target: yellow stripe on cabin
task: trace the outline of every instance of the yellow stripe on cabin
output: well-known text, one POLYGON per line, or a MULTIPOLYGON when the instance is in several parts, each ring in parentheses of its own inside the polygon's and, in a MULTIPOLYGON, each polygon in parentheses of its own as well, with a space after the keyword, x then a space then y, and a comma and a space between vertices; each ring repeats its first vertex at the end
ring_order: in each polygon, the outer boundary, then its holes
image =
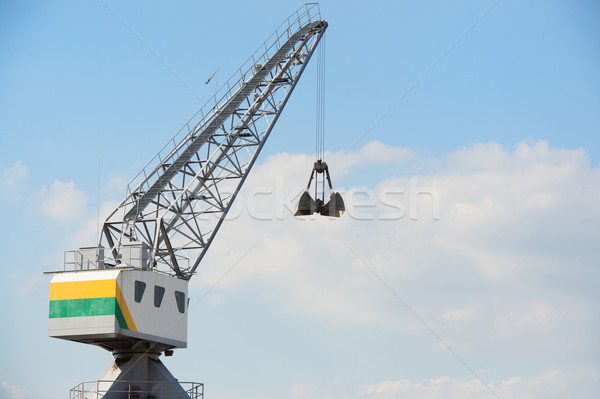
POLYGON ((126 322, 129 330, 137 332, 138 331, 132 317, 125 300, 123 296, 120 288, 117 283, 116 290, 116 298, 126 322))
POLYGON ((116 297, 117 292, 117 281, 114 279, 108 279, 104 280, 96 280, 80 281, 64 282, 50 283, 50 301, 57 300, 82 299, 91 298, 116 297))

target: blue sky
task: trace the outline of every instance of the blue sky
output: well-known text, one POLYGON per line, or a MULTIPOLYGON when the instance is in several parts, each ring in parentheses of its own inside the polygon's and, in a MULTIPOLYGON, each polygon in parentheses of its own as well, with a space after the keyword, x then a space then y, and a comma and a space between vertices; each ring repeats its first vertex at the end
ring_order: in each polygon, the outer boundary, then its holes
MULTIPOLYGON (((316 79, 315 64, 308 67, 260 157, 240 201, 240 214, 224 226, 191 286, 190 298, 200 298, 233 263, 236 267, 190 311, 189 346, 165 362, 179 379, 203 381, 210 398, 414 398, 495 397, 446 346, 450 348, 502 398, 594 397, 600 388, 597 242, 599 235, 600 77, 599 4, 592 1, 463 1, 387 2, 321 1, 322 17, 327 20, 326 147, 335 187, 343 191, 350 209, 343 219, 299 221, 292 217, 284 200, 305 183, 313 158, 316 79), (411 199, 416 189, 430 193, 411 199)), ((200 2, 4 1, 0 6, 0 201, 4 210, 0 237, 4 245, 0 291, 4 327, 0 333, 5 345, 0 373, 0 398, 59 398, 80 381, 98 378, 112 359, 101 349, 47 338, 48 280, 41 272, 62 268, 62 251, 93 242, 96 228, 98 153, 100 149, 100 206, 103 213, 121 199, 126 184, 184 123, 210 96, 215 87, 203 83, 218 67, 220 82, 230 75, 301 2, 200 2), (112 13, 107 4, 179 75, 181 81, 112 13)))

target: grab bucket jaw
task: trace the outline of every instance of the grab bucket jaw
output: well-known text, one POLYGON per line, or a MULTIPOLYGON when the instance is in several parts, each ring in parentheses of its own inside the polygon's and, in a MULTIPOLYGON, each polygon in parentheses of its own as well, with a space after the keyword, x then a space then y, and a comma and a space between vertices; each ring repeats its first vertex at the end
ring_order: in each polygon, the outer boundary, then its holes
POLYGON ((324 216, 339 217, 345 212, 345 205, 341 194, 333 191, 332 185, 327 164, 319 160, 314 164, 306 190, 302 193, 295 211, 294 216, 303 216, 310 215, 317 213, 324 216), (322 174, 324 173, 330 189, 330 199, 325 205, 324 198, 313 199, 309 193, 310 187, 314 177, 315 181, 315 185, 318 185, 318 174, 322 174))

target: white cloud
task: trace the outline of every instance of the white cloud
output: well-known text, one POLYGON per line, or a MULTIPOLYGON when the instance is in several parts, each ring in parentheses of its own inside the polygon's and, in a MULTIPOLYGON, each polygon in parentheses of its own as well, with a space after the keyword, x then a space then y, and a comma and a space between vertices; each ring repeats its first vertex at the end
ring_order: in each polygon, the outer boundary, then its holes
POLYGON ((26 166, 20 161, 15 161, 12 166, 2 172, 3 178, 3 184, 5 188, 10 189, 15 189, 19 187, 23 180, 29 176, 29 172, 26 166))
MULTIPOLYGON (((593 315, 598 303, 594 238, 600 236, 600 170, 591 168, 583 150, 553 149, 546 142, 522 143, 512 150, 493 144, 477 144, 437 160, 423 162, 440 165, 437 170, 418 176, 418 190, 428 186, 435 195, 419 195, 415 202, 411 178, 398 166, 412 156, 412 162, 419 162, 410 151, 375 143, 350 154, 352 161, 337 169, 342 154, 332 154, 326 161, 342 173, 372 161, 373 153, 386 154, 379 165, 387 174, 367 188, 376 205, 357 210, 373 217, 362 220, 352 217, 352 210, 337 220, 319 217, 300 219, 292 217, 293 199, 304 187, 313 159, 307 155, 276 154, 255 167, 237 201, 239 216, 226 221, 192 282, 190 297, 196 297, 217 281, 229 267, 242 258, 238 265, 212 290, 208 300, 212 306, 221 306, 233 292, 250 292, 257 300, 282 313, 318 319, 339 326, 374 326, 410 335, 431 337, 432 352, 452 356, 365 266, 363 260, 453 348, 465 357, 480 356, 528 361, 544 356, 586 358, 600 349, 593 333, 599 326, 593 315), (439 201, 439 221, 433 217, 433 196, 439 201), (380 201, 381 193, 396 190, 387 203, 380 201), (381 215, 395 211, 401 218, 382 220, 381 215), (416 220, 410 219, 411 207, 418 207, 416 220), (269 220, 256 220, 257 213, 269 220)), ((69 239, 73 248, 95 241, 96 213, 85 209, 85 194, 72 183, 57 181, 40 193, 41 209, 49 219, 68 222, 77 221, 78 227, 69 239)), ((360 397, 393 395, 404 387, 414 397, 482 397, 488 389, 471 380, 443 379, 426 382, 397 381, 363 386, 360 397)), ((516 386, 525 398, 528 384, 537 384, 536 393, 545 383, 554 388, 552 374, 538 381, 520 377, 493 385, 509 399, 516 386)), ((292 391, 297 397, 312 390, 311 386, 299 384, 292 391)), ((112 210, 117 203, 103 205, 102 215, 112 210)), ((359 203, 346 196, 348 208, 359 203)), ((562 372, 555 380, 565 379, 562 372)))
POLYGON ((9 395, 8 398, 11 399, 21 399, 28 395, 28 391, 25 389, 12 385, 5 381, 1 381, 0 384, 3 390, 9 395))
MULTIPOLYGON (((69 227, 72 233, 67 234, 64 250, 70 250, 82 246, 97 244, 98 231, 106 217, 116 208, 118 202, 111 199, 103 202, 100 207, 99 214, 97 208, 87 209, 87 195, 72 182, 64 182, 56 179, 49 188, 45 186, 35 194, 38 204, 38 211, 49 220, 69 227)), ((107 184, 112 185, 113 178, 110 178, 107 184)), ((114 197, 114 192, 110 191, 110 197, 114 197)), ((115 177, 118 181, 122 179, 115 177)))
POLYGON ((326 153, 325 156, 327 163, 333 166, 332 171, 334 171, 339 175, 344 175, 353 168, 358 167, 364 167, 369 164, 401 163, 413 160, 417 158, 417 154, 408 148, 401 148, 388 146, 376 140, 373 140, 357 150, 352 150, 347 153, 343 152, 333 153, 326 153))
MULTIPOLYGON (((359 212, 375 215, 368 220, 352 219, 352 210, 336 221, 316 216, 307 220, 295 218, 278 201, 291 195, 306 179, 311 159, 305 155, 277 154, 256 167, 240 197, 241 202, 249 201, 247 195, 258 188, 271 185, 272 194, 254 198, 253 209, 271 220, 255 220, 245 211, 237 218, 225 223, 192 282, 192 287, 209 286, 252 245, 257 244, 214 290, 225 299, 229 293, 247 289, 256 292, 257 299, 283 313, 312 317, 337 325, 369 325, 395 329, 416 336, 430 336, 428 331, 363 264, 362 259, 454 349, 464 356, 510 357, 527 361, 549 356, 554 360, 569 354, 583 359, 600 349, 592 332, 599 327, 593 316, 599 301, 593 281, 598 281, 594 237, 600 237, 600 171, 590 167, 584 151, 551 148, 546 142, 522 143, 511 150, 495 144, 477 144, 435 161, 440 166, 437 170, 418 176, 418 187, 432 187, 439 201, 439 220, 433 219, 431 195, 419 195, 416 202, 411 199, 411 176, 404 176, 394 160, 404 159, 401 151, 381 168, 393 168, 389 175, 367 188, 373 195, 375 206, 359 208, 359 212), (400 211, 379 201, 379 192, 396 187, 405 190, 391 199, 406 208, 403 218, 381 220, 381 214, 400 211), (410 218, 411 206, 418 206, 416 221, 410 218), (346 248, 347 243, 361 259, 346 248)), ((448 354, 447 347, 432 339, 436 352, 448 354)), ((362 160, 357 155, 352 167, 359 168, 362 160)), ((333 156, 326 161, 334 168, 337 160, 333 156)), ((347 207, 353 207, 353 201, 346 197, 347 207)), ((373 154, 358 149, 368 159, 373 154)))
POLYGON ((413 382, 407 378, 394 381, 385 381, 360 387, 358 391, 358 397, 367 399, 443 399, 494 398, 498 397, 504 399, 544 399, 574 397, 573 393, 582 389, 576 385, 583 383, 582 374, 557 370, 553 370, 531 378, 513 377, 498 382, 490 383, 486 386, 479 379, 460 379, 443 376, 427 381, 413 382))
POLYGON ((298 399, 310 397, 315 397, 318 391, 318 387, 312 385, 306 384, 294 384, 292 387, 292 397, 294 398, 298 398, 298 399))
POLYGON ((35 194, 39 202, 39 209, 43 215, 50 219, 60 222, 73 222, 82 219, 86 212, 86 204, 87 198, 85 193, 76 187, 74 182, 63 182, 59 180, 55 180, 48 189, 45 185, 41 190, 35 194))
POLYGON ((418 380, 403 378, 362 385, 356 385, 356 381, 342 384, 324 382, 318 385, 314 385, 297 383, 292 386, 292 394, 294 398, 305 397, 309 396, 314 399, 340 399, 344 398, 361 399, 478 399, 486 398, 517 399, 555 399, 569 397, 576 397, 580 399, 590 399, 596 397, 597 376, 586 371, 576 370, 569 371, 561 370, 549 370, 529 377, 513 376, 500 380, 483 382, 474 376, 470 378, 458 378, 444 375, 428 379, 418 380))
POLYGON ((577 317, 577 309, 570 309, 564 306, 556 307, 538 299, 525 304, 517 309, 513 309, 496 319, 496 333, 500 335, 538 334, 551 332, 568 320, 568 317, 577 317))
POLYGON ((98 216, 98 210, 88 210, 78 223, 78 227, 74 233, 69 235, 68 240, 69 248, 77 248, 86 245, 95 245, 98 240, 99 230, 102 226, 102 224, 109 214, 116 209, 118 202, 114 201, 107 201, 101 204, 100 208, 99 219, 98 216))
MULTIPOLYGON (((450 155, 446 164, 455 167, 462 158, 464 168, 440 167, 439 171, 418 177, 418 188, 427 187, 435 189, 440 208, 440 221, 433 221, 431 196, 419 195, 416 203, 411 203, 411 177, 392 177, 375 183, 371 190, 373 206, 351 211, 338 220, 315 217, 309 220, 293 219, 290 211, 276 202, 294 193, 304 180, 306 156, 281 154, 269 158, 254 171, 239 199, 240 203, 252 201, 252 210, 271 219, 265 223, 255 220, 245 211, 236 219, 226 223, 210 252, 217 253, 225 250, 231 258, 229 243, 233 241, 252 243, 249 238, 258 239, 261 244, 253 253, 270 252, 269 258, 285 260, 288 277, 295 262, 304 263, 296 270, 302 275, 309 275, 316 267, 321 278, 324 269, 318 265, 323 262, 332 267, 355 262, 343 243, 349 243, 368 263, 394 281, 419 278, 429 275, 435 279, 445 277, 447 273, 468 273, 482 282, 521 283, 544 268, 560 273, 568 271, 561 266, 559 258, 568 256, 568 245, 575 245, 593 231, 600 234, 600 199, 594 189, 600 182, 600 171, 589 168, 584 152, 551 149, 543 142, 520 144, 512 152, 495 144, 477 145, 450 155), (382 212, 402 212, 380 201, 381 191, 391 187, 404 188, 404 193, 397 196, 397 205, 418 207, 418 220, 410 221, 406 211, 402 219, 387 221, 378 220, 382 212), (272 194, 248 198, 248 192, 270 185, 272 194), (312 252, 325 254, 313 264, 306 264, 312 252), (365 213, 372 220, 354 220, 352 214, 365 213), (271 223, 281 216, 282 222, 271 223), (559 169, 567 172, 556 174, 559 169), (219 243, 228 243, 222 248, 219 243)), ((262 261, 261 272, 272 275, 283 265, 262 261)), ((593 262, 592 253, 580 253, 582 263, 576 266, 587 270, 593 262)), ((353 207, 352 198, 346 198, 348 209, 353 207)), ((371 156, 369 151, 359 150, 367 159, 371 156)), ((338 271, 357 272, 357 267, 338 271)))
POLYGON ((475 313, 473 308, 469 307, 454 307, 452 308, 448 308, 443 312, 441 316, 443 320, 449 323, 459 323, 472 321, 475 316, 474 312, 475 313))

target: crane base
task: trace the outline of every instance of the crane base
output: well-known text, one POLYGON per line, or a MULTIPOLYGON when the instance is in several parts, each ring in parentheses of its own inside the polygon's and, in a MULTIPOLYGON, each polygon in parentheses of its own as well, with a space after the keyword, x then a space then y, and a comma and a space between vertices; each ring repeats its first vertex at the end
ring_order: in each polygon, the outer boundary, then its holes
POLYGON ((115 359, 99 380, 81 383, 70 391, 70 399, 163 399, 203 399, 203 384, 188 382, 179 382, 159 359, 159 353, 120 353, 115 355, 115 359))

